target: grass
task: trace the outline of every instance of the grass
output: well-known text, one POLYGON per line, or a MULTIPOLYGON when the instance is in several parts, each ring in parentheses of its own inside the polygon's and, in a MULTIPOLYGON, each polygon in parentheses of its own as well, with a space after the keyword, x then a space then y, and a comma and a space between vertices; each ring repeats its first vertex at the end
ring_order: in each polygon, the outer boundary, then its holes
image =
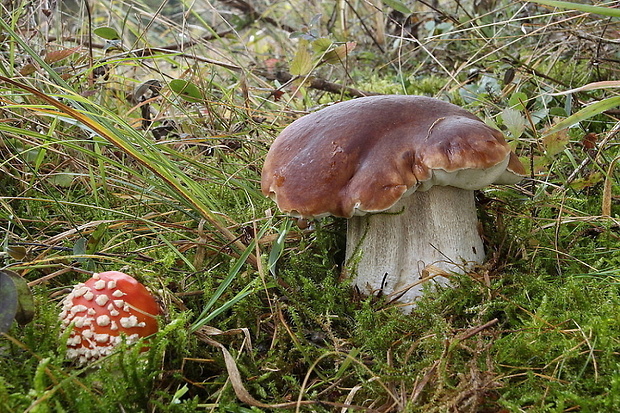
POLYGON ((613 34, 619 30, 612 3, 597 3, 574 10, 522 2, 440 2, 433 7, 401 1, 379 2, 380 14, 366 2, 188 2, 95 3, 70 7, 39 11, 24 3, 4 4, 0 48, 0 225, 3 231, 0 265, 19 273, 31 288, 37 310, 33 322, 14 325, 0 336, 0 412, 219 411, 335 411, 341 409, 390 412, 614 411, 620 407, 620 338, 618 166, 618 55, 613 34), (362 92, 425 94, 460 104, 503 131, 528 170, 529 177, 516 187, 488 187, 477 196, 489 260, 471 274, 455 277, 454 288, 428 293, 409 317, 378 297, 359 297, 341 277, 346 222, 329 217, 301 230, 259 192, 260 171, 268 146, 281 128, 309 110, 362 92), (72 285, 103 269, 130 272, 155 292, 162 305, 161 329, 143 355, 137 346, 124 348, 93 367, 80 368, 65 360, 63 337, 59 336, 58 303, 72 285))

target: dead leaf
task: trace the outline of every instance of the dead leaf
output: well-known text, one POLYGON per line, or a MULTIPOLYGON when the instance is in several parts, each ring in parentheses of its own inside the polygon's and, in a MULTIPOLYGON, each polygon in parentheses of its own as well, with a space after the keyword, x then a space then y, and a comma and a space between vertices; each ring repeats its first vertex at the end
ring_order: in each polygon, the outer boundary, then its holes
POLYGON ((595 149, 598 136, 596 133, 590 132, 583 137, 582 142, 583 147, 587 150, 595 149))
POLYGON ((542 138, 542 144, 545 149, 545 153, 549 156, 553 156, 559 153, 564 150, 569 141, 568 131, 565 128, 554 133, 547 135, 542 138))
POLYGON ((333 49, 326 52, 323 57, 323 62, 331 64, 338 64, 344 62, 346 57, 356 46, 356 42, 348 42, 338 46, 333 49))
POLYGON ((77 46, 77 47, 52 51, 47 52, 44 58, 44 61, 49 64, 51 64, 62 60, 73 54, 78 52, 81 48, 81 46, 77 46))
POLYGON ((27 64, 25 64, 19 71, 20 75, 25 76, 27 76, 35 72, 36 71, 36 67, 33 64, 29 63, 27 64))

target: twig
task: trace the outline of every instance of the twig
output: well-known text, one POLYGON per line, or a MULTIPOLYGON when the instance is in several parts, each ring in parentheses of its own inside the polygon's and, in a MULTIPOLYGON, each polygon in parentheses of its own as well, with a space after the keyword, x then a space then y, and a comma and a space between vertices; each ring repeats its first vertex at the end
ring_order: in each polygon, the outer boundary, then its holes
MULTIPOLYGON (((172 52, 186 49, 196 45, 201 42, 214 40, 226 36, 234 31, 231 29, 227 29, 220 32, 211 33, 192 40, 183 41, 183 42, 160 47, 160 49, 164 49, 172 52)), ((54 36, 47 36, 47 42, 54 42, 59 40, 63 41, 79 43, 83 43, 82 39, 72 36, 64 36, 60 37, 54 36)), ((100 43, 95 43, 90 40, 86 42, 86 46, 96 49, 105 49, 109 45, 100 43)))
POLYGON ((588 33, 583 31, 577 30, 572 30, 568 32, 579 38, 596 42, 615 44, 620 45, 620 39, 609 38, 605 38, 601 36, 588 33))
POLYGON ((474 327, 466 331, 461 335, 456 337, 459 341, 462 341, 468 339, 482 331, 498 323, 499 319, 495 318, 484 324, 474 327))
MULTIPOLYGON (((354 97, 361 97, 375 95, 379 95, 379 93, 364 91, 335 83, 319 78, 313 77, 308 79, 308 86, 314 89, 321 90, 332 93, 345 94, 354 97)), ((281 83, 284 83, 283 88, 287 84, 301 78, 284 71, 278 71, 274 73, 270 73, 265 71, 258 71, 254 73, 269 80, 276 80, 281 83)))
POLYGON ((166 48, 150 47, 146 47, 144 48, 131 50, 129 53, 132 53, 140 57, 148 57, 153 55, 157 52, 167 54, 173 54, 176 56, 192 59, 207 63, 213 64, 227 68, 232 70, 241 71, 242 69, 241 67, 229 63, 223 62, 193 54, 189 54, 166 48))

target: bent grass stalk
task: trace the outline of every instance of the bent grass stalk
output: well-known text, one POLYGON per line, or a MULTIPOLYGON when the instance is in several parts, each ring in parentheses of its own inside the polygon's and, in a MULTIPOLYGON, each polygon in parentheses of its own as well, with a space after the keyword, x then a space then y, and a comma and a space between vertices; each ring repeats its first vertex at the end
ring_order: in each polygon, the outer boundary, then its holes
MULTIPOLYGON (((89 108, 96 111, 81 111, 73 108, 29 86, 0 75, 0 80, 28 92, 61 111, 55 112, 45 108, 31 107, 31 110, 47 114, 70 118, 76 120, 129 155, 164 181, 176 194, 180 195, 179 199, 197 210, 203 216, 230 242, 240 251, 244 250, 245 246, 220 220, 212 211, 215 207, 200 187, 164 155, 161 151, 112 112, 98 113, 94 107, 89 108), (113 120, 124 128, 122 130, 114 126, 111 122, 113 120), (204 196, 196 196, 200 193, 204 196)), ((68 94, 57 97, 68 98, 73 102, 83 104, 87 101, 78 95, 68 94)), ((256 268, 257 260, 253 254, 249 254, 247 258, 249 263, 256 268)))

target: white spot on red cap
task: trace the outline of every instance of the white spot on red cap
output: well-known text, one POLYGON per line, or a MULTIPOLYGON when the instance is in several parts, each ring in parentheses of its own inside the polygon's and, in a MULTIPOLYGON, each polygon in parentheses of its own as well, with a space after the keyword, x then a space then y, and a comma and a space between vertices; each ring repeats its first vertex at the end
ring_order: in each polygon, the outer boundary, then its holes
POLYGON ((119 321, 122 327, 127 328, 131 328, 136 327, 138 323, 138 318, 134 315, 132 315, 128 317, 122 317, 119 321))
POLYGON ((68 310, 70 310, 73 306, 73 300, 74 296, 71 292, 62 302, 63 309, 68 310))
POLYGON ((96 281, 93 286, 95 290, 102 290, 106 288, 106 283, 104 280, 100 279, 96 281))
POLYGON ((85 326, 89 326, 92 325, 92 319, 89 317, 83 317, 77 316, 72 320, 76 328, 81 328, 85 326))
POLYGON ((67 340, 67 344, 71 346, 75 346, 81 344, 82 338, 80 335, 76 335, 71 337, 67 340))
POLYGON ((75 306, 71 307, 70 312, 71 314, 75 314, 79 312, 82 312, 87 311, 88 307, 84 306, 86 305, 73 305, 75 306))
POLYGON ((111 322, 111 320, 109 316, 107 315, 101 315, 97 317, 96 321, 97 325, 103 327, 108 326, 111 322))
POLYGON ((95 301, 98 305, 103 306, 109 301, 109 297, 108 296, 104 294, 99 294, 95 300, 95 301))
POLYGON ((88 287, 82 285, 81 287, 76 286, 73 291, 73 296, 75 297, 79 297, 83 296, 86 292, 90 291, 88 287))

